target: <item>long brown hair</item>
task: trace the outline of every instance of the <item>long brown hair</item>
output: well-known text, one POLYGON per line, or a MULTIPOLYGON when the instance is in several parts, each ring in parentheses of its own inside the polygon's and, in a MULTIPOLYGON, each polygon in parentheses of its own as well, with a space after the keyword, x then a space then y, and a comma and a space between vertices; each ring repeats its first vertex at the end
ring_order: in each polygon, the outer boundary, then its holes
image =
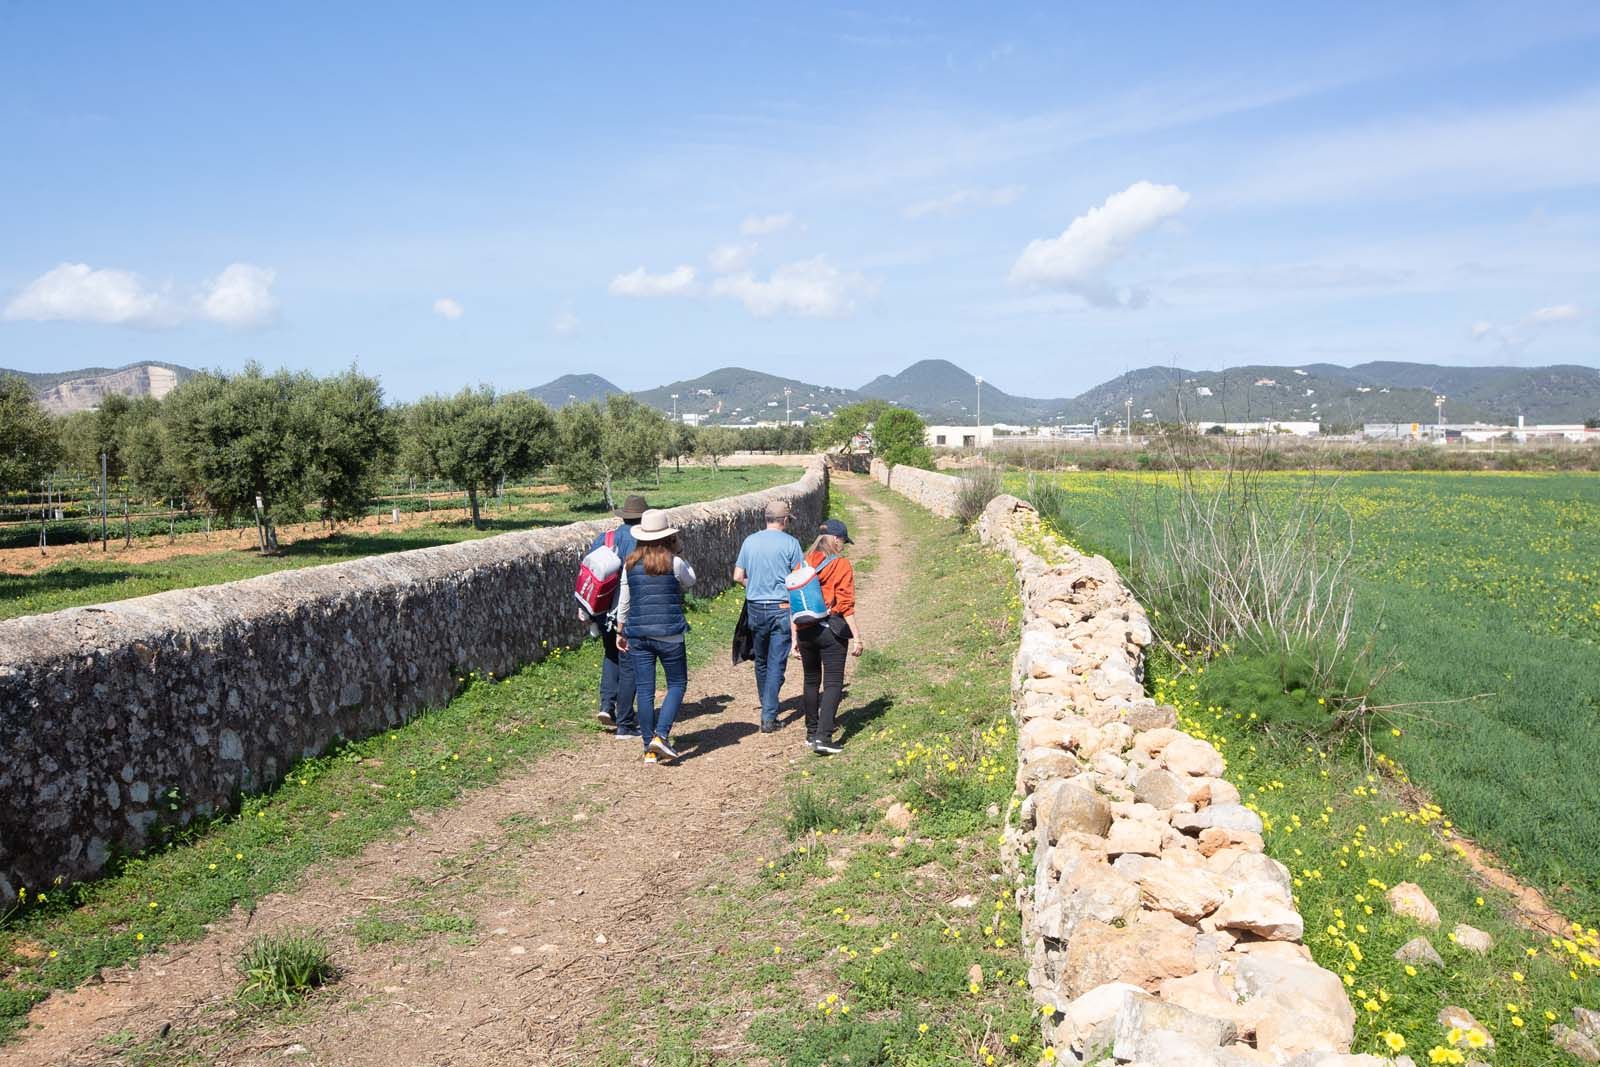
POLYGON ((673 573, 673 559, 679 548, 679 536, 674 534, 665 539, 650 541, 640 541, 624 562, 624 568, 630 570, 642 560, 645 574, 659 576, 673 573))
POLYGON ((822 533, 817 536, 811 547, 810 552, 820 552, 825 555, 840 555, 843 550, 843 541, 834 534, 822 533))

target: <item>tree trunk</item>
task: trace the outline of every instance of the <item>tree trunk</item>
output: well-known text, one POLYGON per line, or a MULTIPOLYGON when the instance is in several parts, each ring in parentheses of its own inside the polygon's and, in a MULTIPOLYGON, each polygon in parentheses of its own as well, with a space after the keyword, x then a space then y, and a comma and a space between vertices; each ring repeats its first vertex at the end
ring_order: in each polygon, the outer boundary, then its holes
POLYGON ((615 508, 612 492, 612 479, 610 473, 607 472, 604 479, 604 494, 605 504, 607 508, 615 508))
POLYGON ((469 487, 468 492, 472 523, 475 530, 481 529, 479 500, 477 491, 475 487, 469 487))

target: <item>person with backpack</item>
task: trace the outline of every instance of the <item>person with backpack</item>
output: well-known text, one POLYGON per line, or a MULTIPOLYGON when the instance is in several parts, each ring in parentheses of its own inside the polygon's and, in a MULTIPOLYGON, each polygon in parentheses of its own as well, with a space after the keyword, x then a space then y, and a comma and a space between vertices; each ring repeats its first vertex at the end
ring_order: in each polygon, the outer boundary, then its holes
POLYGON ((842 553, 851 542, 846 525, 836 518, 822 522, 818 535, 800 567, 789 580, 793 610, 795 654, 803 661, 803 699, 808 745, 817 755, 836 755, 842 750, 833 738, 836 714, 842 697, 847 654, 859 658, 864 648, 855 619, 856 593, 853 565, 842 553))
MULTIPOLYGON (((636 685, 631 658, 619 650, 617 642, 619 634, 616 598, 614 594, 610 609, 594 616, 594 623, 599 627, 603 650, 597 719, 602 727, 615 727, 615 736, 622 739, 641 737, 635 710, 636 685)), ((635 550, 636 545, 633 533, 648 505, 644 496, 631 494, 614 514, 623 521, 617 528, 597 535, 590 547, 591 553, 607 547, 617 558, 618 564, 635 550)))
POLYGON ((669 525, 665 510, 647 509, 633 532, 636 546, 624 560, 618 607, 619 649, 631 658, 636 684, 636 715, 645 743, 645 762, 676 762, 680 754, 670 745, 669 734, 687 687, 685 635, 690 627, 684 611, 684 593, 697 579, 693 567, 679 555, 678 531, 669 525), (656 664, 660 662, 668 687, 659 710, 655 706, 656 664))
POLYGON ((780 698, 793 636, 785 578, 802 563, 804 553, 799 541, 786 531, 791 516, 788 502, 777 500, 765 507, 765 528, 748 536, 742 543, 733 573, 733 581, 745 587, 745 612, 750 635, 760 710, 760 731, 766 734, 777 730, 780 698))

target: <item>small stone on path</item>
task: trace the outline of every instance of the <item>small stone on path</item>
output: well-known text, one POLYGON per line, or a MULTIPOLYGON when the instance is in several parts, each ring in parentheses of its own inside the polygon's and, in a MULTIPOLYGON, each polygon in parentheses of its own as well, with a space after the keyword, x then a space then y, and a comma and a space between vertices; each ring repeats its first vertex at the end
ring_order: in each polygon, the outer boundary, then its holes
POLYGON ((1480 955, 1486 955, 1494 945, 1493 938, 1487 932, 1463 923, 1458 923, 1452 934, 1452 939, 1458 946, 1480 955))

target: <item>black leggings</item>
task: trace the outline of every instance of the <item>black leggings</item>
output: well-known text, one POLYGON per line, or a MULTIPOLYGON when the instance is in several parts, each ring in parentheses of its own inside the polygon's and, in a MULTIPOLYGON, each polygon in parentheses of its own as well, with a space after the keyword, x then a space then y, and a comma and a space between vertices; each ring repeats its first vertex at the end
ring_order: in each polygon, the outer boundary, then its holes
POLYGON ((803 704, 808 740, 830 741, 835 727, 835 717, 842 698, 848 642, 840 639, 825 623, 798 632, 798 644, 804 672, 803 704))

